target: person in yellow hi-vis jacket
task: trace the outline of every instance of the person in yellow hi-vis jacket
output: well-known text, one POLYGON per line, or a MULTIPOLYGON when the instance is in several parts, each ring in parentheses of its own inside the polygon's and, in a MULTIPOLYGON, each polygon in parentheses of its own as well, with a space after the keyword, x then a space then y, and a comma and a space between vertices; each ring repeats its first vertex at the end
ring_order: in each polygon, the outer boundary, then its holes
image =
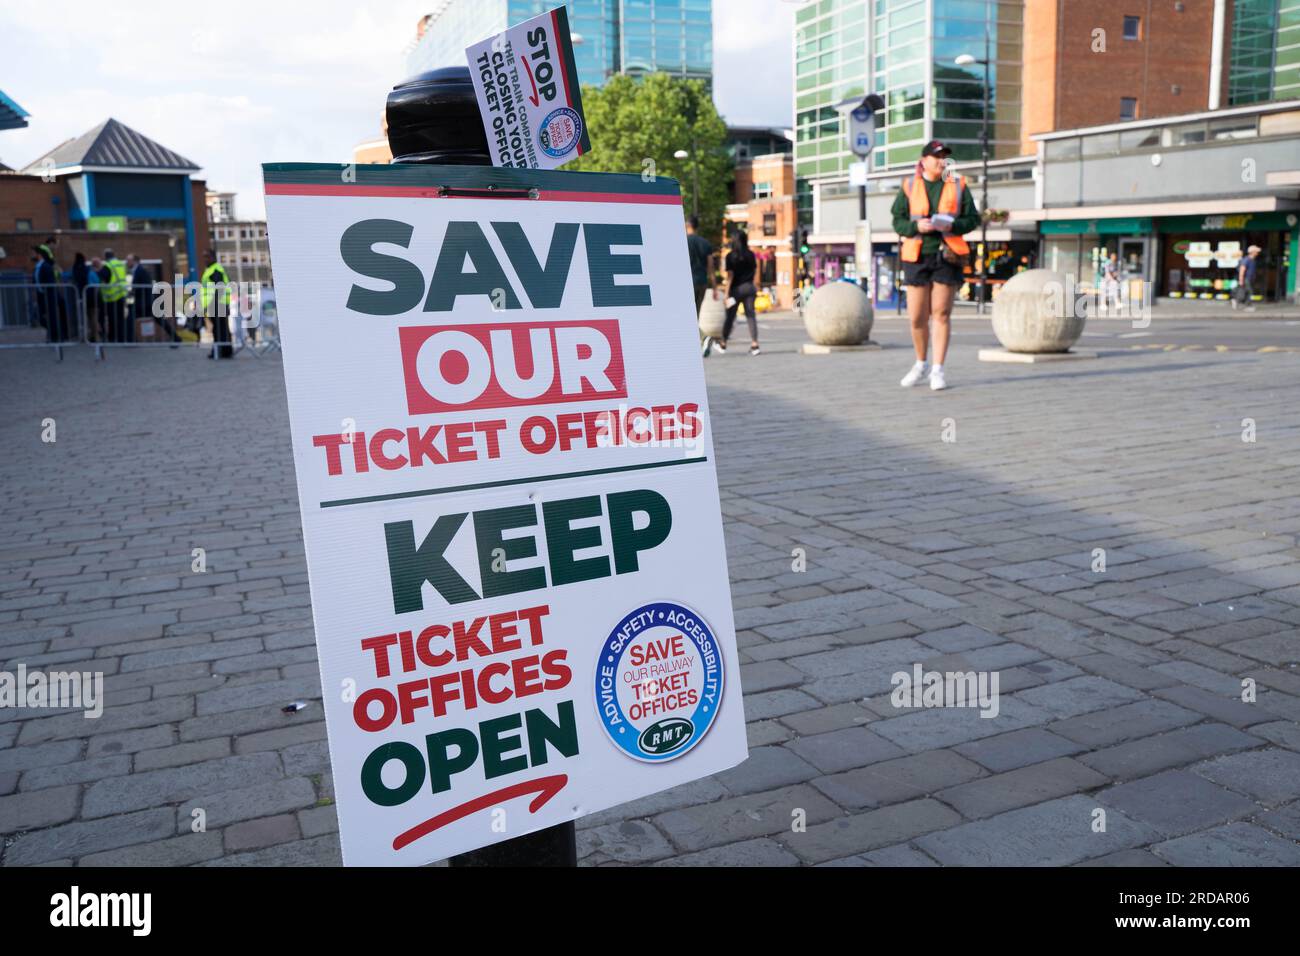
POLYGON ((100 295, 105 310, 105 323, 109 342, 126 343, 133 340, 133 330, 129 328, 126 316, 126 299, 129 291, 126 264, 110 248, 103 251, 103 267, 100 273, 101 280, 100 295))
POLYGON ((209 354, 209 358, 233 358, 230 328, 230 294, 228 274, 216 259, 215 253, 209 249, 208 258, 210 263, 201 275, 201 302, 203 315, 212 321, 214 346, 213 351, 209 354))
POLYGON ((947 388, 944 366, 949 341, 952 304, 970 256, 969 244, 961 237, 978 226, 980 217, 964 176, 945 176, 945 159, 952 151, 943 143, 935 139, 925 145, 913 175, 905 178, 892 208, 893 226, 900 239, 909 317, 917 362, 899 384, 909 388, 928 378, 931 390, 947 388), (934 365, 928 359, 931 332, 933 322, 934 365))

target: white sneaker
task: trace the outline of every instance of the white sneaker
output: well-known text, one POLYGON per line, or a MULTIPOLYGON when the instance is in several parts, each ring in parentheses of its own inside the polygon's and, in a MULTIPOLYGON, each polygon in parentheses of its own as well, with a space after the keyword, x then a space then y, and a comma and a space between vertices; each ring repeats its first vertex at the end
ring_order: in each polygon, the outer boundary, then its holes
POLYGON ((940 367, 936 367, 931 370, 930 377, 930 386, 932 390, 941 390, 946 388, 946 383, 944 370, 940 367))
POLYGON ((929 363, 918 360, 911 369, 903 378, 899 384, 903 387, 910 387, 914 386, 924 379, 929 377, 931 373, 929 363))

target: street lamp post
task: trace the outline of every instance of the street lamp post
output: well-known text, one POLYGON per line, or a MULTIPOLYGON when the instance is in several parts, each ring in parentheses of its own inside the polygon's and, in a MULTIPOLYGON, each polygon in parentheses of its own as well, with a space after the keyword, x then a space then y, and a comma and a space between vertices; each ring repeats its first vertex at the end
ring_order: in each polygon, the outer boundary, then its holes
POLYGON ((990 96, 989 58, 989 33, 986 19, 984 40, 985 54, 981 60, 969 54, 962 54, 955 59, 955 64, 959 66, 982 64, 984 69, 983 94, 983 117, 981 137, 982 159, 981 192, 981 245, 978 304, 977 309, 979 314, 984 314, 985 308, 989 252, 987 236, 988 210, 989 119, 990 96))
POLYGON ((674 159, 685 159, 690 158, 692 173, 692 187, 693 193, 692 197, 693 213, 697 218, 700 210, 699 203, 699 192, 698 163, 696 157, 695 145, 693 142, 691 151, 680 149, 674 152, 674 159))

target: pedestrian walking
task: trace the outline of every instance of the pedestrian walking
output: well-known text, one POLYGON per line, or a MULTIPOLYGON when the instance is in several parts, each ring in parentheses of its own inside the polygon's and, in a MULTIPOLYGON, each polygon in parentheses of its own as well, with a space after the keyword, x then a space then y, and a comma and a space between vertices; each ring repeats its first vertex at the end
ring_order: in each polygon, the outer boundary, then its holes
POLYGON ((210 263, 201 275, 201 300, 203 315, 212 320, 214 348, 208 357, 226 359, 233 357, 229 319, 230 292, 228 275, 217 259, 214 251, 208 250, 208 258, 210 263))
POLYGON ((750 355, 760 355, 755 303, 757 293, 755 282, 757 267, 756 257, 748 247, 746 233, 739 229, 732 238, 729 251, 724 261, 725 278, 727 286, 726 314, 724 323, 722 340, 713 344, 721 352, 726 352, 726 344, 732 331, 737 313, 743 306, 751 337, 750 355))
POLYGON ((1262 250, 1260 246, 1251 244, 1247 250, 1247 255, 1238 263, 1238 282, 1232 301, 1232 307, 1235 311, 1240 304, 1245 306, 1244 312, 1255 312, 1255 307, 1253 303, 1254 285, 1257 276, 1258 258, 1262 250))
MULTIPOLYGON (((697 321, 698 325, 701 308, 706 292, 716 299, 718 294, 715 285, 715 259, 712 244, 704 237, 698 234, 699 216, 691 215, 686 223, 688 256, 691 270, 697 321)), ((701 354, 706 357, 710 354, 713 342, 712 337, 701 334, 701 354)))
POLYGON ((1106 312, 1111 315, 1112 305, 1117 312, 1120 302, 1120 272, 1117 252, 1111 252, 1102 267, 1102 282, 1106 312))
POLYGON ((952 151, 937 139, 925 144, 913 174, 904 180, 892 208, 893 226, 900 239, 909 317, 916 362, 899 384, 908 388, 928 379, 932 390, 946 388, 945 360, 950 338, 950 317, 956 289, 963 283, 963 273, 970 256, 969 244, 961 237, 978 226, 980 216, 963 175, 945 175, 945 160, 952 151), (933 324, 934 366, 928 362, 933 324))

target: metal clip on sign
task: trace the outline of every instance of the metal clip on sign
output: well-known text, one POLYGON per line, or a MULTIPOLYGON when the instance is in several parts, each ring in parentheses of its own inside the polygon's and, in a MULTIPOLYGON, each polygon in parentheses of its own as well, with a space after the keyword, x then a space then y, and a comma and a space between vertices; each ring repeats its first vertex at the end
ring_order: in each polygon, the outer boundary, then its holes
MULTIPOLYGON (((421 74, 394 87, 387 99, 388 139, 395 163, 492 166, 491 154, 480 115, 469 67, 448 67, 421 74)), ((462 867, 501 866, 577 866, 575 823, 568 822, 452 857, 450 865, 462 867)), ((540 199, 539 188, 500 188, 490 185, 484 189, 438 186, 438 196, 540 199)))

